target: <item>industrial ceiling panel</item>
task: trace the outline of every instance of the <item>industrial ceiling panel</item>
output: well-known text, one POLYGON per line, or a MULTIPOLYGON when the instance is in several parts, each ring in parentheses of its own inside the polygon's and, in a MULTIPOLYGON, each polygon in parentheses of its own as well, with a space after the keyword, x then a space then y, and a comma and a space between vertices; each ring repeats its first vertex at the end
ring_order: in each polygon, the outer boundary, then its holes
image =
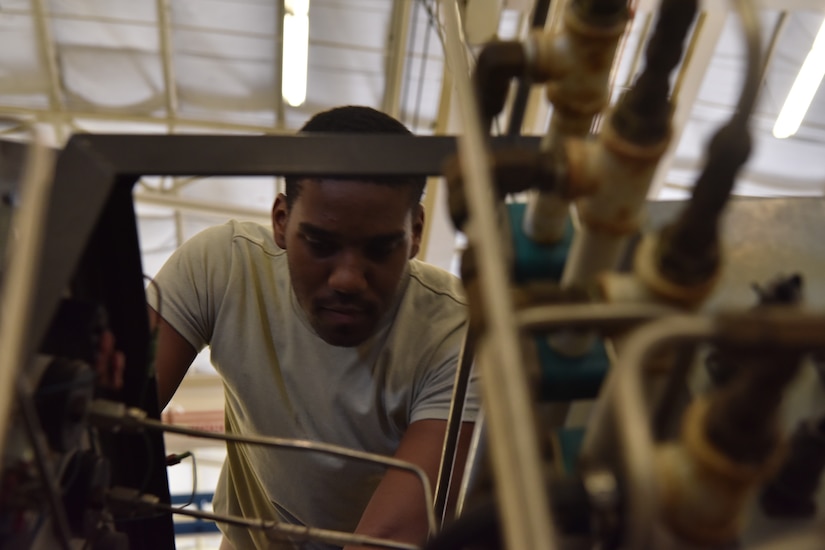
MULTIPOLYGON (((156 10, 157 1, 153 0, 48 0, 45 4, 52 16, 58 16, 79 17, 91 19, 110 19, 128 22, 149 24, 154 25, 157 19, 156 10)), ((32 2, 28 0, 17 0, 12 3, 28 8, 32 2)), ((11 2, 4 2, 5 6, 11 2)))
POLYGON ((48 75, 41 65, 35 35, 33 18, 27 13, 0 13, 0 105, 7 105, 17 107, 44 108, 48 106, 48 75))
POLYGON ((249 35, 272 38, 276 32, 276 10, 277 2, 260 2, 229 0, 174 0, 169 3, 172 19, 171 24, 175 27, 208 30, 238 35, 249 35))

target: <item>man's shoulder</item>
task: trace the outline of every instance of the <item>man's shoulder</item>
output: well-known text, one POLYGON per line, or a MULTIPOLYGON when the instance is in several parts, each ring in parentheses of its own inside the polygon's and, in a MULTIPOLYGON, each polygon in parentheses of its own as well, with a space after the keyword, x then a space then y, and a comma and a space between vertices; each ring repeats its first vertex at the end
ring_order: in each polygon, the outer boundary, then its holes
POLYGON ((281 255, 284 251, 275 244, 271 228, 258 223, 249 221, 230 220, 225 223, 206 228, 190 240, 194 242, 201 241, 207 245, 218 247, 231 247, 235 246, 255 248, 266 254, 273 256, 281 255))
POLYGON ((459 278, 447 271, 437 266, 414 259, 410 263, 410 270, 411 282, 414 286, 414 292, 419 292, 432 298, 433 301, 447 306, 454 305, 461 308, 468 306, 462 282, 459 278))

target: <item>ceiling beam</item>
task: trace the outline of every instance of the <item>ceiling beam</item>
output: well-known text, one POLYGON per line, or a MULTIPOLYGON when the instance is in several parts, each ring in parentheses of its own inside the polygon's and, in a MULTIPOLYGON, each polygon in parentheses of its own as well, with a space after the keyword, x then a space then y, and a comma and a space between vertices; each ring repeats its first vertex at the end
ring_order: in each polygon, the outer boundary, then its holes
POLYGON ((246 208, 241 206, 235 206, 227 204, 181 197, 173 194, 144 190, 134 192, 134 199, 139 204, 166 207, 179 211, 185 211, 237 218, 256 221, 264 223, 271 223, 271 214, 270 210, 246 208))
POLYGON ((759 0, 760 9, 768 9, 780 11, 812 11, 822 13, 825 9, 825 4, 820 0, 759 0))
POLYGON ((382 105, 382 111, 396 118, 400 118, 400 95, 407 53, 408 36, 412 11, 412 0, 394 0, 392 9, 386 61, 386 74, 385 87, 382 105))
POLYGON ((159 42, 165 92, 164 95, 167 117, 168 132, 173 133, 178 110, 178 99, 176 91, 176 79, 174 65, 170 21, 171 17, 169 0, 157 0, 156 2, 159 42))
MULTIPOLYGON (((758 4, 758 9, 763 10, 790 11, 810 11, 822 13, 825 9, 825 6, 821 0, 752 0, 754 4, 758 4)), ((708 11, 725 11, 723 12, 736 11, 734 2, 727 2, 716 0, 701 0, 701 9, 708 11)), ((662 0, 636 0, 636 10, 642 12, 658 10, 662 0)))
MULTIPOLYGON (((46 68, 49 84, 48 94, 50 109, 61 114, 65 109, 65 104, 60 71, 56 49, 45 6, 45 0, 32 0, 33 19, 37 40, 38 52, 42 66, 46 68)), ((57 120, 53 122, 56 139, 61 146, 65 142, 66 134, 63 122, 57 120)))
POLYGON ((284 33, 284 18, 286 11, 285 0, 278 0, 276 5, 274 46, 275 50, 274 54, 275 62, 273 83, 274 81, 274 102, 275 124, 276 128, 283 128, 285 124, 285 107, 282 93, 283 79, 283 65, 284 45, 283 41, 284 33))
MULTIPOLYGON (((135 115, 123 113, 77 111, 68 109, 61 112, 53 112, 49 110, 10 106, 0 106, 0 115, 19 116, 31 117, 40 122, 57 124, 58 122, 64 124, 80 120, 108 122, 119 122, 141 124, 149 124, 161 126, 166 124, 166 118, 146 115, 135 115)), ((224 133, 228 132, 279 135, 291 132, 265 125, 245 124, 197 119, 182 118, 178 116, 176 120, 177 127, 188 127, 209 130, 224 133)))

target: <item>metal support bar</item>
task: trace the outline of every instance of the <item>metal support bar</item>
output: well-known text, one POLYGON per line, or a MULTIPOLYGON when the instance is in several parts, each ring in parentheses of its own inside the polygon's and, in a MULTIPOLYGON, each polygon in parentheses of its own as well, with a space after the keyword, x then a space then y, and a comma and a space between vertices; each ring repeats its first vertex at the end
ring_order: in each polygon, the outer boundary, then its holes
POLYGON ((384 95, 382 103, 382 111, 396 118, 400 118, 400 94, 407 53, 409 24, 412 11, 412 0, 395 0, 393 4, 389 42, 389 54, 386 61, 386 77, 384 95))
POLYGON ((283 41, 284 33, 284 18, 286 11, 285 0, 278 0, 276 6, 276 34, 274 38, 275 59, 276 65, 274 73, 274 96, 275 126, 278 128, 283 128, 285 123, 285 106, 282 93, 283 79, 283 67, 284 45, 283 41))
POLYGON ((36 305, 39 290, 33 274, 42 269, 40 251, 46 238, 46 229, 43 220, 48 209, 51 181, 52 156, 36 133, 26 153, 23 183, 20 188, 21 205, 14 219, 13 232, 18 236, 9 243, 10 262, 0 287, 0 346, 3 351, 0 355, 0 456, 3 456, 9 417, 18 375, 31 356, 27 347, 28 325, 37 321, 36 305))
MULTIPOLYGON (((402 175, 417 176, 441 175, 444 161, 456 152, 456 138, 451 136, 429 136, 345 134, 242 136, 86 134, 74 136, 70 142, 73 152, 83 149, 94 151, 109 163, 119 174, 140 176, 149 175, 194 176, 224 175, 241 176, 250 175, 317 176, 333 174, 343 177, 365 177, 402 175)), ((514 138, 493 138, 493 148, 516 147, 537 151, 539 137, 519 136, 514 138)))
MULTIPOLYGON (((51 110, 60 113, 64 111, 65 105, 62 87, 62 78, 60 72, 56 50, 45 6, 45 0, 32 0, 32 11, 38 43, 38 50, 42 65, 46 68, 49 82, 49 103, 51 110)), ((54 121, 53 125, 58 142, 62 145, 66 138, 62 119, 60 122, 54 121)))
POLYGON ((515 321, 514 305, 510 298, 507 271, 501 260, 505 254, 498 226, 486 143, 487 133, 478 117, 478 108, 470 79, 463 45, 460 40, 461 30, 458 2, 454 0, 443 3, 446 29, 446 55, 454 76, 465 132, 459 143, 469 213, 468 236, 476 245, 480 287, 487 332, 481 336, 477 359, 482 382, 483 399, 489 429, 490 449, 505 543, 510 548, 551 550, 556 547, 555 529, 544 484, 536 481, 543 479, 543 469, 535 433, 536 423, 515 321))
POLYGON ((178 109, 178 105, 176 89, 176 83, 172 47, 170 17, 170 5, 169 0, 157 0, 156 6, 158 21, 158 29, 162 67, 163 71, 164 91, 167 124, 170 134, 174 129, 174 122, 176 118, 178 109))
POLYGON ((462 348, 460 359, 456 372, 442 455, 435 492, 434 505, 436 518, 443 524, 447 521, 446 511, 450 490, 452 486, 458 444, 462 423, 467 391, 472 374, 475 343, 474 336, 468 326, 462 348))

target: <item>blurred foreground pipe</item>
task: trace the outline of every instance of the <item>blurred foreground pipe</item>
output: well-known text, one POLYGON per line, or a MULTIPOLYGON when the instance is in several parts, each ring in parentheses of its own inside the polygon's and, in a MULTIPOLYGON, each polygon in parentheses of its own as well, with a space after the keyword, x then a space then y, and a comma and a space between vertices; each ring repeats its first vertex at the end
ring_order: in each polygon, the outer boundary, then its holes
MULTIPOLYGON (((564 139, 571 136, 582 137, 588 134, 595 117, 607 105, 609 77, 619 40, 623 33, 628 19, 626 0, 574 1, 565 9, 563 30, 557 35, 533 35, 529 48, 535 51, 537 74, 546 75, 549 82, 546 87, 547 98, 553 105, 553 113, 542 144, 544 150, 556 150, 564 139)), ((532 193, 526 208, 523 229, 537 243, 550 244, 560 241, 568 219, 568 202, 551 193, 532 193)))
POLYGON ((663 229, 658 236, 651 238, 649 245, 640 247, 637 254, 646 256, 636 261, 644 267, 641 276, 651 289, 668 299, 682 301, 692 306, 702 301, 713 287, 721 265, 719 237, 720 219, 734 186, 739 171, 751 153, 751 141, 748 124, 762 81, 761 35, 759 13, 752 1, 736 0, 745 32, 748 57, 748 65, 736 111, 729 121, 715 133, 708 148, 708 161, 694 188, 690 201, 677 220, 663 229))
POLYGON ((543 472, 538 445, 531 396, 524 370, 524 359, 516 327, 514 306, 509 295, 510 280, 502 259, 507 256, 500 235, 492 184, 489 170, 486 134, 479 121, 479 111, 470 80, 464 46, 459 39, 461 29, 457 0, 448 0, 443 3, 446 38, 446 58, 454 76, 458 102, 465 131, 459 139, 458 146, 463 171, 469 217, 467 233, 470 244, 476 245, 479 302, 470 305, 482 313, 485 333, 480 334, 476 360, 482 382, 482 400, 486 413, 485 418, 490 443, 489 447, 505 541, 510 548, 556 549, 555 528, 547 495, 535 480, 542 479, 543 472))
MULTIPOLYGON (((677 504, 682 501, 688 506, 696 502, 700 508, 715 500, 706 493, 699 501, 687 497, 702 488, 678 483, 684 478, 683 474, 672 476, 666 472, 654 479, 655 463, 667 471, 681 464, 704 469, 708 479, 718 475, 727 476, 728 500, 720 503, 720 508, 735 512, 740 493, 774 469, 776 455, 771 453, 755 466, 742 463, 718 450, 706 435, 708 405, 696 401, 686 423, 691 456, 685 449, 666 451, 659 461, 655 457, 649 411, 643 388, 643 374, 650 360, 668 346, 706 341, 753 351, 782 351, 791 354, 825 349, 825 316, 777 308, 766 309, 742 314, 720 314, 715 317, 691 316, 672 316, 644 326, 629 335, 616 363, 610 371, 600 398, 595 407, 582 449, 582 460, 586 468, 595 468, 618 461, 625 473, 628 506, 625 545, 630 548, 644 548, 650 541, 657 508, 663 497, 678 506, 670 512, 672 518, 686 517, 677 504), (697 452, 703 457, 698 467, 692 458, 697 452), (684 499, 668 497, 682 492, 684 499), (657 489, 663 481, 665 489, 657 489)), ((713 510, 699 510, 690 521, 698 522, 707 519, 708 529, 696 523, 696 532, 714 536, 729 533, 735 521, 715 530, 715 526, 725 524, 712 516, 713 510)), ((784 386, 776 386, 773 390, 780 394, 784 386)), ((708 489, 712 492, 717 482, 713 480, 708 489)))

